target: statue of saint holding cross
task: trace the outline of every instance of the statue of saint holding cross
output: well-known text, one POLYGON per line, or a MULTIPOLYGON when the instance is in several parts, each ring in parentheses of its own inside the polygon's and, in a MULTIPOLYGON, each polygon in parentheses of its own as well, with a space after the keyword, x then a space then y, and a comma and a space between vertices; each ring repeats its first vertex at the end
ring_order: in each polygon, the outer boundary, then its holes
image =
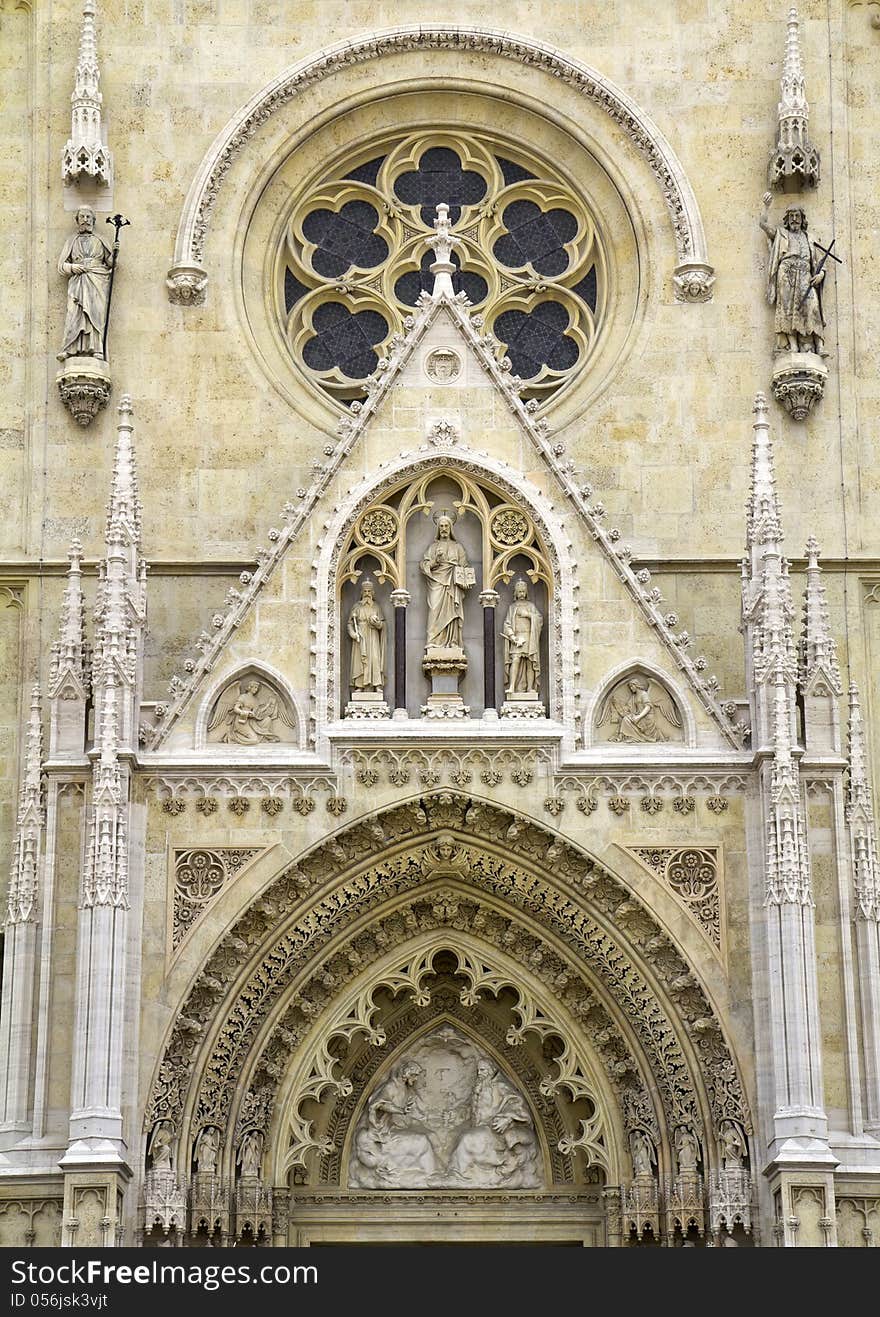
POLYGON ((829 249, 819 261, 807 233, 807 218, 801 205, 791 205, 786 209, 781 227, 773 227, 769 222, 770 192, 763 196, 764 209, 758 223, 770 241, 770 253, 767 277, 767 300, 775 309, 776 352, 813 352, 820 356, 826 356, 824 345, 825 322, 821 304, 820 289, 825 277, 825 265, 828 255, 838 260, 829 249))

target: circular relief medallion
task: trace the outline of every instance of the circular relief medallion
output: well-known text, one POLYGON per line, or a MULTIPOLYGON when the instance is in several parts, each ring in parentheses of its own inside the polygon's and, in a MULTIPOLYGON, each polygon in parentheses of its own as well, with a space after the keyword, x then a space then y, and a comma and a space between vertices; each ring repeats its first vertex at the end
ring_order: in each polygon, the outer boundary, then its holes
POLYGON ((512 546, 520 543, 525 540, 529 532, 529 523, 527 519, 522 513, 510 508, 500 510, 492 517, 491 526, 491 534, 496 543, 508 546, 512 546))
POLYGON ((452 348, 443 347, 432 350, 427 356, 424 363, 424 369, 427 376, 432 382, 439 384, 449 384, 455 382, 460 376, 462 369, 462 361, 458 353, 452 348))
POLYGON ((389 509, 374 509, 365 513, 360 522, 360 533, 365 543, 379 547, 389 544, 397 537, 397 520, 393 512, 389 509))

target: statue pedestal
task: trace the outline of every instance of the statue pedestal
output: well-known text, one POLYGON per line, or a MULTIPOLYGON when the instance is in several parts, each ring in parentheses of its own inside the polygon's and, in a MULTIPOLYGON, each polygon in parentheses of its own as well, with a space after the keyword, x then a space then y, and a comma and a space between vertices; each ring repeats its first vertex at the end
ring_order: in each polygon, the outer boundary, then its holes
POLYGON ((351 698, 344 711, 344 718, 349 719, 377 719, 391 717, 391 712, 381 691, 351 691, 351 698))
POLYGON ((421 716, 429 718, 467 718, 470 713, 469 707, 464 705, 458 690, 459 679, 467 669, 467 658, 462 649, 428 646, 425 651, 422 666, 426 676, 431 678, 432 690, 425 705, 421 707, 421 716))
POLYGON ((796 421, 805 420, 823 395, 828 374, 828 370, 822 358, 813 352, 785 352, 775 355, 772 382, 774 396, 796 421))
POLYGON ((64 361, 56 376, 56 380, 62 401, 78 423, 83 427, 88 426, 110 397, 111 387, 111 375, 106 361, 92 356, 71 356, 64 361))
POLYGON ((537 692, 515 692, 507 690, 505 694, 505 699, 500 712, 501 718, 533 719, 546 717, 545 711, 537 692))

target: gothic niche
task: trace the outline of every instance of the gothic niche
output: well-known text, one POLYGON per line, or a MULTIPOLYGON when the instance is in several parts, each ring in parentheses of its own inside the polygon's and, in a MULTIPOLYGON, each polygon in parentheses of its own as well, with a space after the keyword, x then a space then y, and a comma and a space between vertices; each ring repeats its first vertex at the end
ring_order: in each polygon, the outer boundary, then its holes
POLYGON ((254 668, 237 675, 226 685, 213 706, 207 725, 207 743, 212 744, 229 744, 250 747, 259 747, 281 742, 296 742, 296 720, 289 701, 271 681, 254 668))
POLYGON ((447 467, 400 486, 360 512, 341 557, 338 577, 340 624, 339 679, 345 718, 361 719, 395 716, 399 718, 545 717, 548 690, 548 598, 552 597, 552 572, 546 550, 527 507, 463 473, 447 467))
POLYGON ((450 1025, 443 1025, 408 1048, 376 1085, 356 1126, 350 1150, 348 1181, 350 1188, 375 1189, 475 1188, 484 1189, 535 1189, 543 1184, 543 1168, 534 1121, 525 1099, 489 1056, 450 1025))
POLYGON ((671 694, 657 678, 640 669, 634 669, 610 688, 599 702, 595 720, 594 741, 635 744, 669 742, 680 743, 684 740, 682 716, 671 694))

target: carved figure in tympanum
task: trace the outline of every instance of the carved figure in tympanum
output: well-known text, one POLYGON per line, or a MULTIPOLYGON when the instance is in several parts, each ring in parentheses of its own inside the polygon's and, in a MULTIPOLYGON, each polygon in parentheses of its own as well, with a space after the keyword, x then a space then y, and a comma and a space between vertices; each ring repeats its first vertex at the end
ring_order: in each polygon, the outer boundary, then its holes
POLYGON ((208 724, 208 737, 218 742, 245 745, 256 745, 288 739, 278 727, 292 729, 295 725, 282 699, 264 682, 254 676, 248 676, 225 691, 217 703, 208 724))
POLYGON ((609 740, 624 743, 654 743, 681 739, 682 720, 673 700, 659 682, 643 674, 636 673, 616 684, 603 701, 596 721, 598 728, 610 728, 609 740))

